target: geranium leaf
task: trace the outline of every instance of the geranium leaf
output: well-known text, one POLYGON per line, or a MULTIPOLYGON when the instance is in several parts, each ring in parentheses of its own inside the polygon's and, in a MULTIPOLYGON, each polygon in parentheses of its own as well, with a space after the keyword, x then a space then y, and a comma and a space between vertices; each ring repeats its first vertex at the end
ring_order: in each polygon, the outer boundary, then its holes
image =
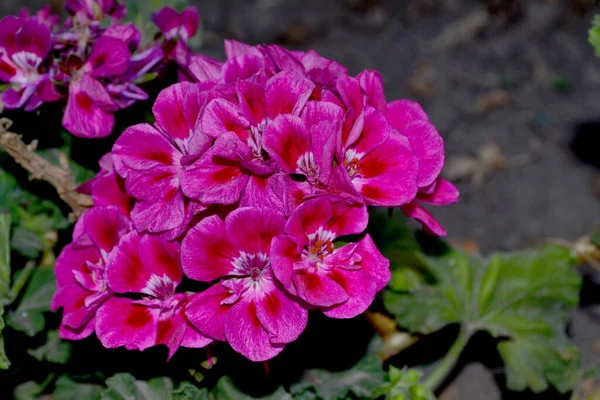
POLYGON ((46 360, 53 363, 62 364, 66 364, 70 358, 71 350, 71 343, 60 339, 57 331, 49 331, 47 334, 47 340, 45 344, 36 349, 29 349, 28 354, 40 361, 46 360))
POLYGON ((28 381, 17 386, 13 392, 13 395, 16 400, 33 400, 38 398, 42 391, 42 387, 36 382, 32 381, 28 381))
POLYGON ((167 377, 155 378, 149 381, 140 381, 135 379, 132 375, 125 373, 119 373, 107 379, 106 382, 108 388, 102 392, 102 400, 161 400, 168 399, 173 389, 173 382, 167 377))
POLYGON ((34 271, 17 308, 9 313, 7 321, 8 325, 15 329, 26 333, 27 335, 33 336, 44 329, 45 322, 43 313, 50 310, 50 303, 55 290, 55 282, 53 270, 44 268, 36 268, 34 271))
POLYGON ((487 331, 499 340, 498 349, 506 364, 506 372, 509 388, 516 390, 531 389, 536 392, 546 390, 551 384, 564 393, 572 388, 580 368, 579 353, 570 346, 565 332, 568 309, 577 306, 581 278, 573 268, 573 262, 569 250, 556 246, 545 246, 538 250, 520 252, 513 255, 494 255, 487 261, 456 252, 439 257, 429 257, 428 262, 436 282, 430 285, 423 285, 412 292, 388 292, 385 296, 385 304, 388 310, 393 313, 400 324, 413 332, 430 333, 454 323, 461 324, 465 332, 487 331))
POLYGON ((320 369, 314 369, 305 371, 300 381, 291 386, 290 390, 294 399, 308 399, 340 400, 350 398, 369 399, 373 398, 374 393, 385 381, 385 373, 382 368, 382 361, 376 354, 369 354, 352 368, 348 370, 339 372, 331 372, 320 369))
POLYGON ((232 379, 227 376, 222 376, 216 384, 210 394, 210 398, 216 400, 230 400, 245 399, 249 400, 253 399, 268 400, 291 400, 292 396, 280 387, 275 392, 270 395, 258 398, 247 395, 238 389, 232 379))
POLYGON ((600 56, 600 15, 596 15, 593 21, 593 25, 589 32, 589 42, 591 43, 595 50, 597 55, 600 56))
POLYGON ((10 214, 2 213, 0 216, 0 369, 8 369, 10 366, 10 362, 7 357, 5 351, 3 335, 3 330, 5 326, 3 317, 4 311, 4 305, 10 301, 10 244, 10 231, 11 219, 10 214))
POLYGON ((199 388, 192 384, 188 382, 182 382, 170 395, 170 400, 209 400, 208 391, 204 388, 199 388))
POLYGON ((65 376, 61 376, 55 383, 55 389, 51 399, 56 400, 78 400, 82 399, 91 400, 100 400, 101 397, 102 387, 98 385, 76 382, 65 376))
POLYGON ((408 400, 435 400, 434 394, 421 383, 422 372, 418 370, 405 368, 401 370, 391 365, 389 369, 387 382, 379 387, 373 394, 373 398, 379 398, 387 400, 405 399, 408 400))

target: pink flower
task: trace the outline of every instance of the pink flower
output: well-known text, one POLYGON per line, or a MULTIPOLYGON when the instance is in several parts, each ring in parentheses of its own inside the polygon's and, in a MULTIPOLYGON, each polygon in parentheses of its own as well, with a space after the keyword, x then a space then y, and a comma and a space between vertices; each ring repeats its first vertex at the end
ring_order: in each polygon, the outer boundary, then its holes
POLYGON ((122 18, 126 15, 126 8, 116 0, 65 0, 65 10, 70 14, 85 22, 88 21, 100 22, 107 16, 111 17, 114 20, 118 20, 122 18))
POLYGON ((321 308, 325 315, 334 318, 351 318, 365 311, 372 302, 377 291, 382 289, 390 279, 389 261, 379 253, 368 233, 358 242, 336 247, 334 240, 342 236, 361 233, 367 227, 368 215, 364 204, 357 204, 336 196, 323 196, 308 201, 299 206, 290 217, 285 226, 285 233, 273 239, 271 250, 272 268, 275 275, 285 288, 311 305, 321 308))
POLYGON ((282 233, 285 222, 283 215, 266 209, 240 208, 228 214, 224 221, 215 215, 205 219, 189 231, 182 244, 182 263, 185 274, 192 279, 206 282, 222 279, 209 289, 193 296, 185 312, 189 319, 201 332, 214 339, 228 341, 233 349, 253 361, 261 361, 269 359, 281 352, 286 344, 295 340, 306 327, 308 311, 294 299, 290 297, 273 276, 271 265, 270 250, 272 238, 282 233))
MULTIPOLYGON (((200 204, 185 197, 180 188, 180 173, 183 167, 206 152, 213 141, 201 132, 198 123, 199 116, 209 95, 210 90, 191 83, 179 83, 171 86, 160 93, 153 108, 153 112, 156 119, 156 125, 138 124, 127 129, 116 141, 111 155, 117 172, 124 178, 127 194, 134 197, 137 201, 130 215, 136 228, 139 232, 164 233, 172 240, 184 231, 194 214, 204 209, 200 204)), ((228 181, 230 175, 226 166, 211 168, 214 176, 223 176, 228 181)), ((226 190, 223 185, 216 185, 215 190, 220 191, 226 190)))
POLYGON ((7 108, 19 108, 25 105, 27 111, 35 110, 42 102, 55 101, 60 97, 50 82, 47 73, 41 72, 43 62, 50 50, 50 31, 48 27, 35 19, 26 20, 14 17, 5 17, 0 22, 0 80, 11 84, 11 87, 2 93, 2 101, 7 108))
POLYGON ((101 158, 99 162, 101 169, 97 175, 92 179, 79 186, 77 190, 81 193, 91 195, 95 206, 115 206, 124 217, 129 217, 133 204, 133 198, 127 195, 125 189, 125 181, 115 172, 110 152, 101 158))
POLYGON ((19 18, 26 20, 29 19, 35 19, 39 22, 46 25, 51 30, 58 25, 60 21, 58 15, 51 13, 50 5, 44 5, 37 13, 30 17, 29 10, 26 8, 21 9, 18 14, 19 18))
POLYGON ((135 349, 143 350, 154 345, 163 344, 169 348, 169 359, 180 346, 197 348, 207 346, 212 340, 197 331, 187 320, 184 313, 188 298, 187 294, 174 292, 182 279, 178 242, 168 242, 158 236, 141 236, 136 232, 131 232, 122 238, 119 244, 109 255, 106 275, 109 287, 117 294, 140 294, 142 298, 137 300, 124 297, 112 297, 105 302, 97 312, 96 331, 99 339, 106 348, 113 348, 123 346, 130 350, 135 349))
MULTIPOLYGON (((417 191, 418 164, 407 138, 390 128, 384 113, 365 103, 365 98, 357 79, 344 76, 337 80, 337 89, 342 103, 347 110, 345 123, 340 136, 337 155, 338 166, 335 172, 335 186, 348 187, 350 183, 369 205, 390 206, 400 206, 413 200, 417 191)), ((337 102, 337 98, 329 96, 329 100, 337 102)))
POLYGON ((113 207, 93 207, 84 213, 77 222, 73 236, 73 242, 64 248, 57 259, 55 270, 57 282, 57 290, 52 300, 51 308, 55 312, 58 308, 63 307, 63 317, 59 332, 61 338, 76 340, 87 337, 94 331, 96 310, 114 293, 106 286, 106 268, 108 255, 122 237, 130 228, 129 222, 113 207))
POLYGON ((180 38, 185 41, 194 36, 198 28, 199 22, 199 14, 197 8, 191 6, 186 8, 180 13, 171 7, 164 7, 152 14, 152 19, 154 23, 168 40, 176 39, 180 38))

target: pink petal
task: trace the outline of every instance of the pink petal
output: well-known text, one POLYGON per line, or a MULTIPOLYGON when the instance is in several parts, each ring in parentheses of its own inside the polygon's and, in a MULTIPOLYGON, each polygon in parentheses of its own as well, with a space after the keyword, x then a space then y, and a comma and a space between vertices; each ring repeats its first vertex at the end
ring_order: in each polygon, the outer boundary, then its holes
POLYGON ((265 56, 270 62, 270 64, 275 68, 275 72, 286 71, 293 72, 300 75, 304 75, 305 71, 304 67, 300 61, 288 50, 276 45, 261 46, 265 56))
POLYGON ((265 89, 265 94, 268 117, 272 119, 282 114, 293 114, 298 115, 308 100, 315 86, 311 81, 295 73, 285 71, 279 73, 268 80, 265 89))
POLYGON ((16 47, 17 51, 23 51, 35 54, 42 59, 46 57, 50 49, 51 41, 51 37, 50 28, 34 19, 29 19, 23 23, 20 29, 15 35, 16 47))
POLYGON ((333 213, 331 202, 331 198, 324 196, 309 200, 300 205, 292 214, 288 220, 285 227, 285 232, 293 236, 303 244, 308 241, 307 235, 313 233, 321 227, 325 226, 332 219, 333 213))
POLYGON ((177 312, 167 316, 166 313, 162 313, 159 318, 157 330, 156 344, 163 344, 167 346, 168 350, 168 360, 172 357, 179 347, 186 333, 187 327, 187 322, 182 313, 177 312))
POLYGON ((447 234, 443 227, 439 223, 425 208, 419 205, 415 202, 410 203, 402 206, 401 207, 402 212, 408 217, 413 218, 420 222, 426 232, 431 235, 436 236, 444 236, 447 234))
POLYGON ((157 199, 151 202, 139 201, 136 202, 131 212, 131 218, 136 229, 143 232, 159 233, 180 228, 186 221, 187 211, 187 203, 181 191, 172 187, 167 190, 163 199, 157 199))
POLYGON ((185 313, 190 322, 202 333, 216 340, 225 341, 225 321, 227 314, 231 307, 231 305, 220 303, 231 295, 228 290, 219 284, 215 284, 208 289, 202 292, 193 294, 187 304, 185 313))
POLYGON ((256 75, 264 69, 264 61, 262 57, 252 54, 245 54, 228 60, 223 66, 221 74, 222 81, 225 83, 234 83, 239 80, 243 80, 251 78, 256 75))
POLYGON ((369 234, 366 234, 357 244, 356 253, 361 256, 362 259, 360 263, 361 270, 366 272, 376 283, 376 290, 379 291, 385 287, 391 278, 390 263, 388 259, 383 256, 374 243, 369 234))
POLYGON ((58 287, 78 284, 74 278, 73 271, 78 271, 88 273, 87 263, 88 261, 94 264, 101 260, 101 255, 97 248, 93 247, 76 248, 72 243, 63 248, 56 261, 55 272, 58 287))
POLYGON ((259 50, 255 47, 244 43, 229 39, 224 40, 225 53, 228 60, 229 59, 246 54, 253 54, 262 57, 262 55, 259 50))
POLYGON ((166 37, 170 39, 176 36, 178 30, 182 24, 182 17, 174 8, 170 7, 164 7, 157 11, 152 14, 152 21, 166 37))
POLYGON ((72 328, 65 325, 61 324, 58 330, 60 338, 68 340, 80 340, 88 337, 94 332, 95 324, 95 318, 93 318, 83 326, 79 328, 72 328))
POLYGON ((245 252, 249 254, 256 254, 260 253, 268 255, 271 248, 271 240, 276 236, 283 232, 285 221, 284 215, 265 208, 238 208, 227 216, 225 220, 226 232, 233 245, 237 250, 245 252))
POLYGON ((398 135, 390 135, 386 141, 374 150, 362 158, 359 163, 360 177, 352 179, 352 183, 364 197, 368 204, 384 206, 397 206, 408 203, 415 198, 417 191, 417 162, 406 139, 398 135))
POLYGON ((344 116, 344 110, 338 105, 333 103, 321 101, 308 101, 303 108, 301 117, 308 128, 323 122, 327 122, 333 125, 339 124, 342 120, 344 116))
POLYGON ((254 175, 250 175, 246 186, 241 195, 239 207, 263 207, 278 212, 284 213, 284 198, 287 185, 287 175, 283 173, 278 173, 268 177, 263 177, 254 175))
POLYGON ((352 318, 364 312, 370 305, 373 301, 377 290, 375 281, 363 270, 347 270, 339 267, 334 269, 329 273, 328 277, 334 281, 343 288, 348 297, 347 301, 342 304, 334 306, 323 311, 325 315, 331 318, 352 318))
POLYGON ((114 124, 114 117, 112 113, 116 108, 105 88, 97 81, 88 75, 84 75, 81 82, 71 81, 69 88, 69 95, 62 123, 67 130, 76 136, 87 138, 107 137, 111 132, 114 124))
POLYGON ((157 295, 156 290, 153 291, 153 286, 150 282, 155 277, 171 280, 173 289, 181 281, 182 273, 179 261, 179 244, 175 242, 169 242, 159 236, 140 235, 136 232, 132 232, 122 238, 120 243, 109 255, 107 262, 107 277, 108 283, 112 290, 119 293, 125 293, 130 292, 157 295))
POLYGON ((262 298, 256 300, 256 310, 257 318, 266 330, 270 333, 270 343, 289 343, 297 339, 306 327, 308 319, 308 310, 300 305, 296 300, 290 298, 285 292, 277 288, 266 293, 262 298))
POLYGON ((127 217, 129 216, 133 205, 133 199, 126 194, 124 180, 115 173, 110 173, 106 175, 99 177, 94 181, 91 191, 93 201, 96 206, 115 206, 121 214, 127 217))
POLYGON ((345 106, 349 109, 353 109, 356 116, 363 111, 364 105, 364 95, 361 90, 358 80, 354 78, 347 76, 340 76, 337 81, 336 87, 339 94, 345 106))
POLYGON ((181 250, 181 258, 184 274, 192 279, 200 281, 209 282, 215 279, 228 275, 233 269, 232 260, 237 257, 239 253, 233 246, 226 233, 226 227, 224 222, 216 215, 205 218, 190 230, 183 240, 181 250))
POLYGON ((82 216, 85 231, 95 246, 106 253, 110 252, 119 242, 120 237, 126 233, 129 228, 129 223, 126 218, 122 216, 117 208, 113 207, 100 207, 96 206, 86 211, 82 216))
POLYGON ((289 291, 293 294, 295 294, 295 290, 293 286, 294 263, 299 262, 301 249, 291 236, 285 234, 275 237, 272 241, 270 254, 271 258, 271 265, 273 273, 280 283, 289 291))
POLYGON ((300 157, 311 150, 309 133, 306 128, 302 120, 298 117, 291 115, 280 115, 275 120, 268 124, 263 136, 263 146, 278 163, 283 170, 288 173, 297 173, 297 162, 300 157))
POLYGON ((368 153, 383 143, 387 139, 390 134, 390 128, 383 113, 369 106, 365 107, 363 128, 358 139, 351 146, 356 152, 364 154, 368 153))
POLYGON ((222 64, 220 61, 204 56, 200 54, 195 54, 191 56, 191 61, 188 67, 188 71, 196 81, 201 82, 212 81, 220 79, 222 64))
POLYGON ((104 36, 112 37, 120 40, 124 42, 127 47, 130 51, 135 51, 140 43, 141 35, 140 31, 137 29, 133 23, 123 24, 124 25, 117 24, 109 26, 104 32, 104 36))
POLYGON ((247 182, 248 176, 240 167, 237 163, 226 160, 222 160, 215 156, 215 146, 206 152, 203 156, 191 165, 186 167, 180 174, 180 182, 183 193, 190 198, 195 199, 205 204, 232 204, 238 202, 241 194, 247 182))
POLYGON ((264 120, 267 114, 265 100, 265 91, 263 86, 255 84, 251 82, 241 80, 237 82, 236 90, 240 103, 239 108, 242 114, 252 125, 257 126, 264 120))
POLYGON ((88 323, 94 316, 96 310, 95 308, 90 310, 85 304, 85 299, 94 294, 93 292, 86 290, 77 284, 73 284, 59 287, 53 297, 51 305, 51 309, 55 311, 62 307, 63 309, 63 325, 67 326, 73 329, 79 329, 88 323))
POLYGON ((181 12, 182 23, 180 35, 183 40, 187 40, 195 35, 197 31, 199 24, 199 18, 200 18, 198 10, 196 7, 191 6, 186 8, 181 12))
POLYGON ((368 104, 380 111, 386 113, 386 101, 384 91, 382 78, 378 71, 370 70, 365 70, 360 73, 357 78, 363 91, 366 95, 368 104))
POLYGON ((186 319, 186 330, 182 340, 180 346, 188 348, 202 348, 213 342, 213 339, 206 336, 201 333, 186 319))
POLYGON ((233 132, 242 140, 247 140, 250 127, 250 123, 241 113, 237 106, 223 99, 215 99, 208 103, 204 111, 202 119, 202 131, 210 137, 217 138, 229 132, 233 132))
POLYGON ((306 270, 299 270, 294 274, 293 279, 297 294, 301 298, 311 305, 322 307, 330 307, 348 301, 349 297, 347 293, 342 286, 328 276, 315 272, 309 272, 306 270))
POLYGON ((392 127, 402 133, 407 123, 417 120, 423 120, 428 121, 429 119, 427 115, 419 104, 415 102, 407 100, 398 100, 391 102, 387 105, 386 114, 388 121, 392 127))
POLYGON ((424 203, 428 204, 439 205, 447 205, 452 204, 457 202, 459 198, 459 193, 457 188, 451 183, 445 180, 438 178, 435 182, 435 187, 432 193, 423 193, 420 191, 417 196, 417 200, 424 203))
POLYGON ((0 48, 4 48, 8 56, 12 56, 13 53, 17 51, 16 34, 22 27, 25 21, 19 18, 12 16, 8 16, 0 20, 0 48))
POLYGON ((142 350, 155 345, 157 336, 160 309, 153 309, 133 303, 132 299, 117 297, 111 297, 98 311, 96 317, 96 334, 105 348, 113 348, 124 346, 129 350, 137 349, 142 350))
POLYGON ((427 121, 422 120, 408 122, 401 133, 409 139, 412 149, 418 160, 419 167, 418 182, 419 187, 426 186, 434 182, 442 170, 444 162, 444 145, 443 140, 433 125, 427 121))
POLYGON ((272 344, 269 339, 269 335, 258 319, 255 302, 253 299, 244 299, 232 307, 227 314, 225 321, 225 332, 226 338, 233 349, 252 361, 264 361, 274 357, 283 350, 283 345, 277 344, 272 344))
POLYGON ((129 59, 131 55, 124 41, 113 37, 104 35, 100 37, 94 42, 91 53, 86 62, 86 65, 89 70, 91 75, 96 78, 114 76, 119 75, 126 72, 129 59))
POLYGON ((177 83, 165 89, 160 92, 152 109, 157 125, 161 127, 166 133, 179 142, 189 138, 195 131, 197 125, 200 112, 206 101, 206 96, 202 96, 202 92, 198 89, 197 85, 190 83, 177 83))

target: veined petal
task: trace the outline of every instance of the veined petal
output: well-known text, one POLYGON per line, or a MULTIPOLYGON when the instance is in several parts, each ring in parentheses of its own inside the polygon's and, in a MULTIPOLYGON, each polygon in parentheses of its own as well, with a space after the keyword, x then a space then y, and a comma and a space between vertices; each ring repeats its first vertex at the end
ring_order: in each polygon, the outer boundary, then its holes
POLYGON ((387 284, 391 278, 390 263, 388 259, 383 256, 377 248, 369 234, 366 234, 357 244, 356 253, 361 256, 360 266, 361 270, 365 271, 375 282, 377 291, 382 290, 387 284))
POLYGON ((383 82, 379 72, 372 70, 364 70, 356 77, 363 91, 366 95, 367 103, 376 109, 382 112, 386 113, 386 101, 383 86, 383 82))
POLYGON ((96 317, 96 334, 105 348, 113 348, 124 346, 130 350, 138 349, 143 350, 155 345, 157 336, 160 309, 153 309, 140 305, 134 303, 131 299, 119 297, 113 297, 107 301, 103 305, 98 311, 96 317))
POLYGON ((106 77, 119 75, 125 73, 127 69, 127 65, 130 58, 131 54, 127 48, 126 44, 122 39, 118 39, 114 37, 104 35, 98 38, 94 43, 92 47, 91 53, 86 62, 86 67, 94 78, 106 77))
POLYGON ((376 293, 376 283, 363 269, 351 270, 340 268, 334 268, 327 276, 337 283, 347 293, 348 299, 343 303, 323 310, 324 314, 331 318, 352 318, 364 312, 372 303, 376 293))
POLYGON ((297 173, 297 163, 301 156, 311 151, 310 140, 310 136, 303 121, 298 117, 291 115, 280 115, 268 125, 263 136, 263 146, 278 163, 283 170, 288 173, 297 173))
POLYGON ((292 114, 299 115, 310 96, 315 86, 311 81, 297 74, 287 71, 283 71, 274 76, 267 81, 265 88, 265 93, 267 112, 267 116, 271 119, 283 114, 292 114))
POLYGON ((413 218, 420 222, 426 232, 434 236, 444 236, 447 234, 443 227, 439 223, 426 209, 415 202, 411 202, 411 203, 401 206, 402 212, 408 217, 413 218))
POLYGON ((202 333, 216 340, 225 341, 225 321, 227 314, 232 306, 221 302, 232 295, 221 284, 215 284, 208 289, 202 292, 193 294, 190 299, 186 307, 185 313, 189 321, 202 333))
POLYGON ((306 270, 301 270, 294 273, 293 280, 297 295, 309 304, 314 306, 323 307, 329 307, 346 302, 350 298, 342 286, 328 276, 317 272, 310 272, 306 270))
POLYGON ((85 212, 81 217, 83 220, 85 232, 89 237, 94 245, 101 250, 108 254, 119 242, 120 237, 124 235, 129 229, 129 223, 125 217, 120 214, 118 209, 114 207, 93 207, 85 212))
POLYGON ((284 215, 265 208, 238 208, 227 216, 225 220, 226 232, 234 247, 238 250, 243 251, 249 254, 256 254, 261 253, 267 255, 270 253, 272 239, 283 232, 285 221, 284 215))
POLYGON ((238 252, 233 245, 227 236, 225 223, 218 216, 214 215, 206 218, 201 221, 189 231, 183 240, 181 250, 181 257, 184 274, 192 279, 200 281, 209 282, 215 279, 228 275, 234 268, 232 264, 233 259, 238 256, 238 252))
POLYGON ((270 334, 270 342, 283 344, 292 342, 297 339, 306 327, 308 319, 308 310, 301 305, 297 300, 293 299, 276 285, 274 289, 264 294, 264 297, 260 297, 256 299, 256 312, 258 319, 263 326, 270 334))
POLYGON ((420 191, 417 195, 417 200, 423 203, 435 205, 447 205, 452 204, 458 201, 459 197, 459 193, 457 188, 451 183, 438 177, 434 184, 435 186, 431 193, 424 193, 420 191))

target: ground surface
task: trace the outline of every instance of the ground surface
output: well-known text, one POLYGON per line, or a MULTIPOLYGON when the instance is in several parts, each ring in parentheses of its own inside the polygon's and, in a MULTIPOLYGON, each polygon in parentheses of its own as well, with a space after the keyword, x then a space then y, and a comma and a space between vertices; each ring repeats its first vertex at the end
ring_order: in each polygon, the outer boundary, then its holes
MULTIPOLYGON (((483 10, 481 0, 393 0, 371 1, 307 0, 196 0, 206 27, 203 51, 216 57, 223 57, 220 41, 224 35, 255 43, 277 41, 300 48, 314 48, 322 55, 344 63, 353 74, 365 69, 378 69, 384 78, 388 100, 408 98, 420 101, 445 139, 450 176, 457 179, 462 198, 458 204, 432 211, 448 230, 450 239, 459 242, 474 241, 484 253, 494 250, 516 250, 550 237, 572 240, 591 231, 600 221, 600 139, 600 128, 579 132, 578 153, 595 154, 596 166, 583 162, 571 148, 579 123, 600 121, 600 62, 587 42, 587 32, 594 9, 579 17, 561 0, 525 0, 522 17, 509 24, 504 14, 489 18, 483 10), (488 164, 505 165, 502 169, 495 168, 476 183, 458 167, 466 163, 464 156, 475 156, 481 147, 496 144, 501 151, 474 168, 483 172, 488 164), (454 43, 438 40, 443 31, 445 39, 455 38, 454 43)), ((442 396, 446 399, 486 400, 526 398, 498 389, 498 371, 477 363, 477 351, 470 351, 465 362, 473 361, 457 373, 457 378, 442 396)), ((600 290, 591 276, 586 284, 585 305, 573 316, 572 333, 590 362, 599 362, 600 318, 600 290)), ((22 5, 36 6, 36 1, 1 1, 0 16, 22 5)))

